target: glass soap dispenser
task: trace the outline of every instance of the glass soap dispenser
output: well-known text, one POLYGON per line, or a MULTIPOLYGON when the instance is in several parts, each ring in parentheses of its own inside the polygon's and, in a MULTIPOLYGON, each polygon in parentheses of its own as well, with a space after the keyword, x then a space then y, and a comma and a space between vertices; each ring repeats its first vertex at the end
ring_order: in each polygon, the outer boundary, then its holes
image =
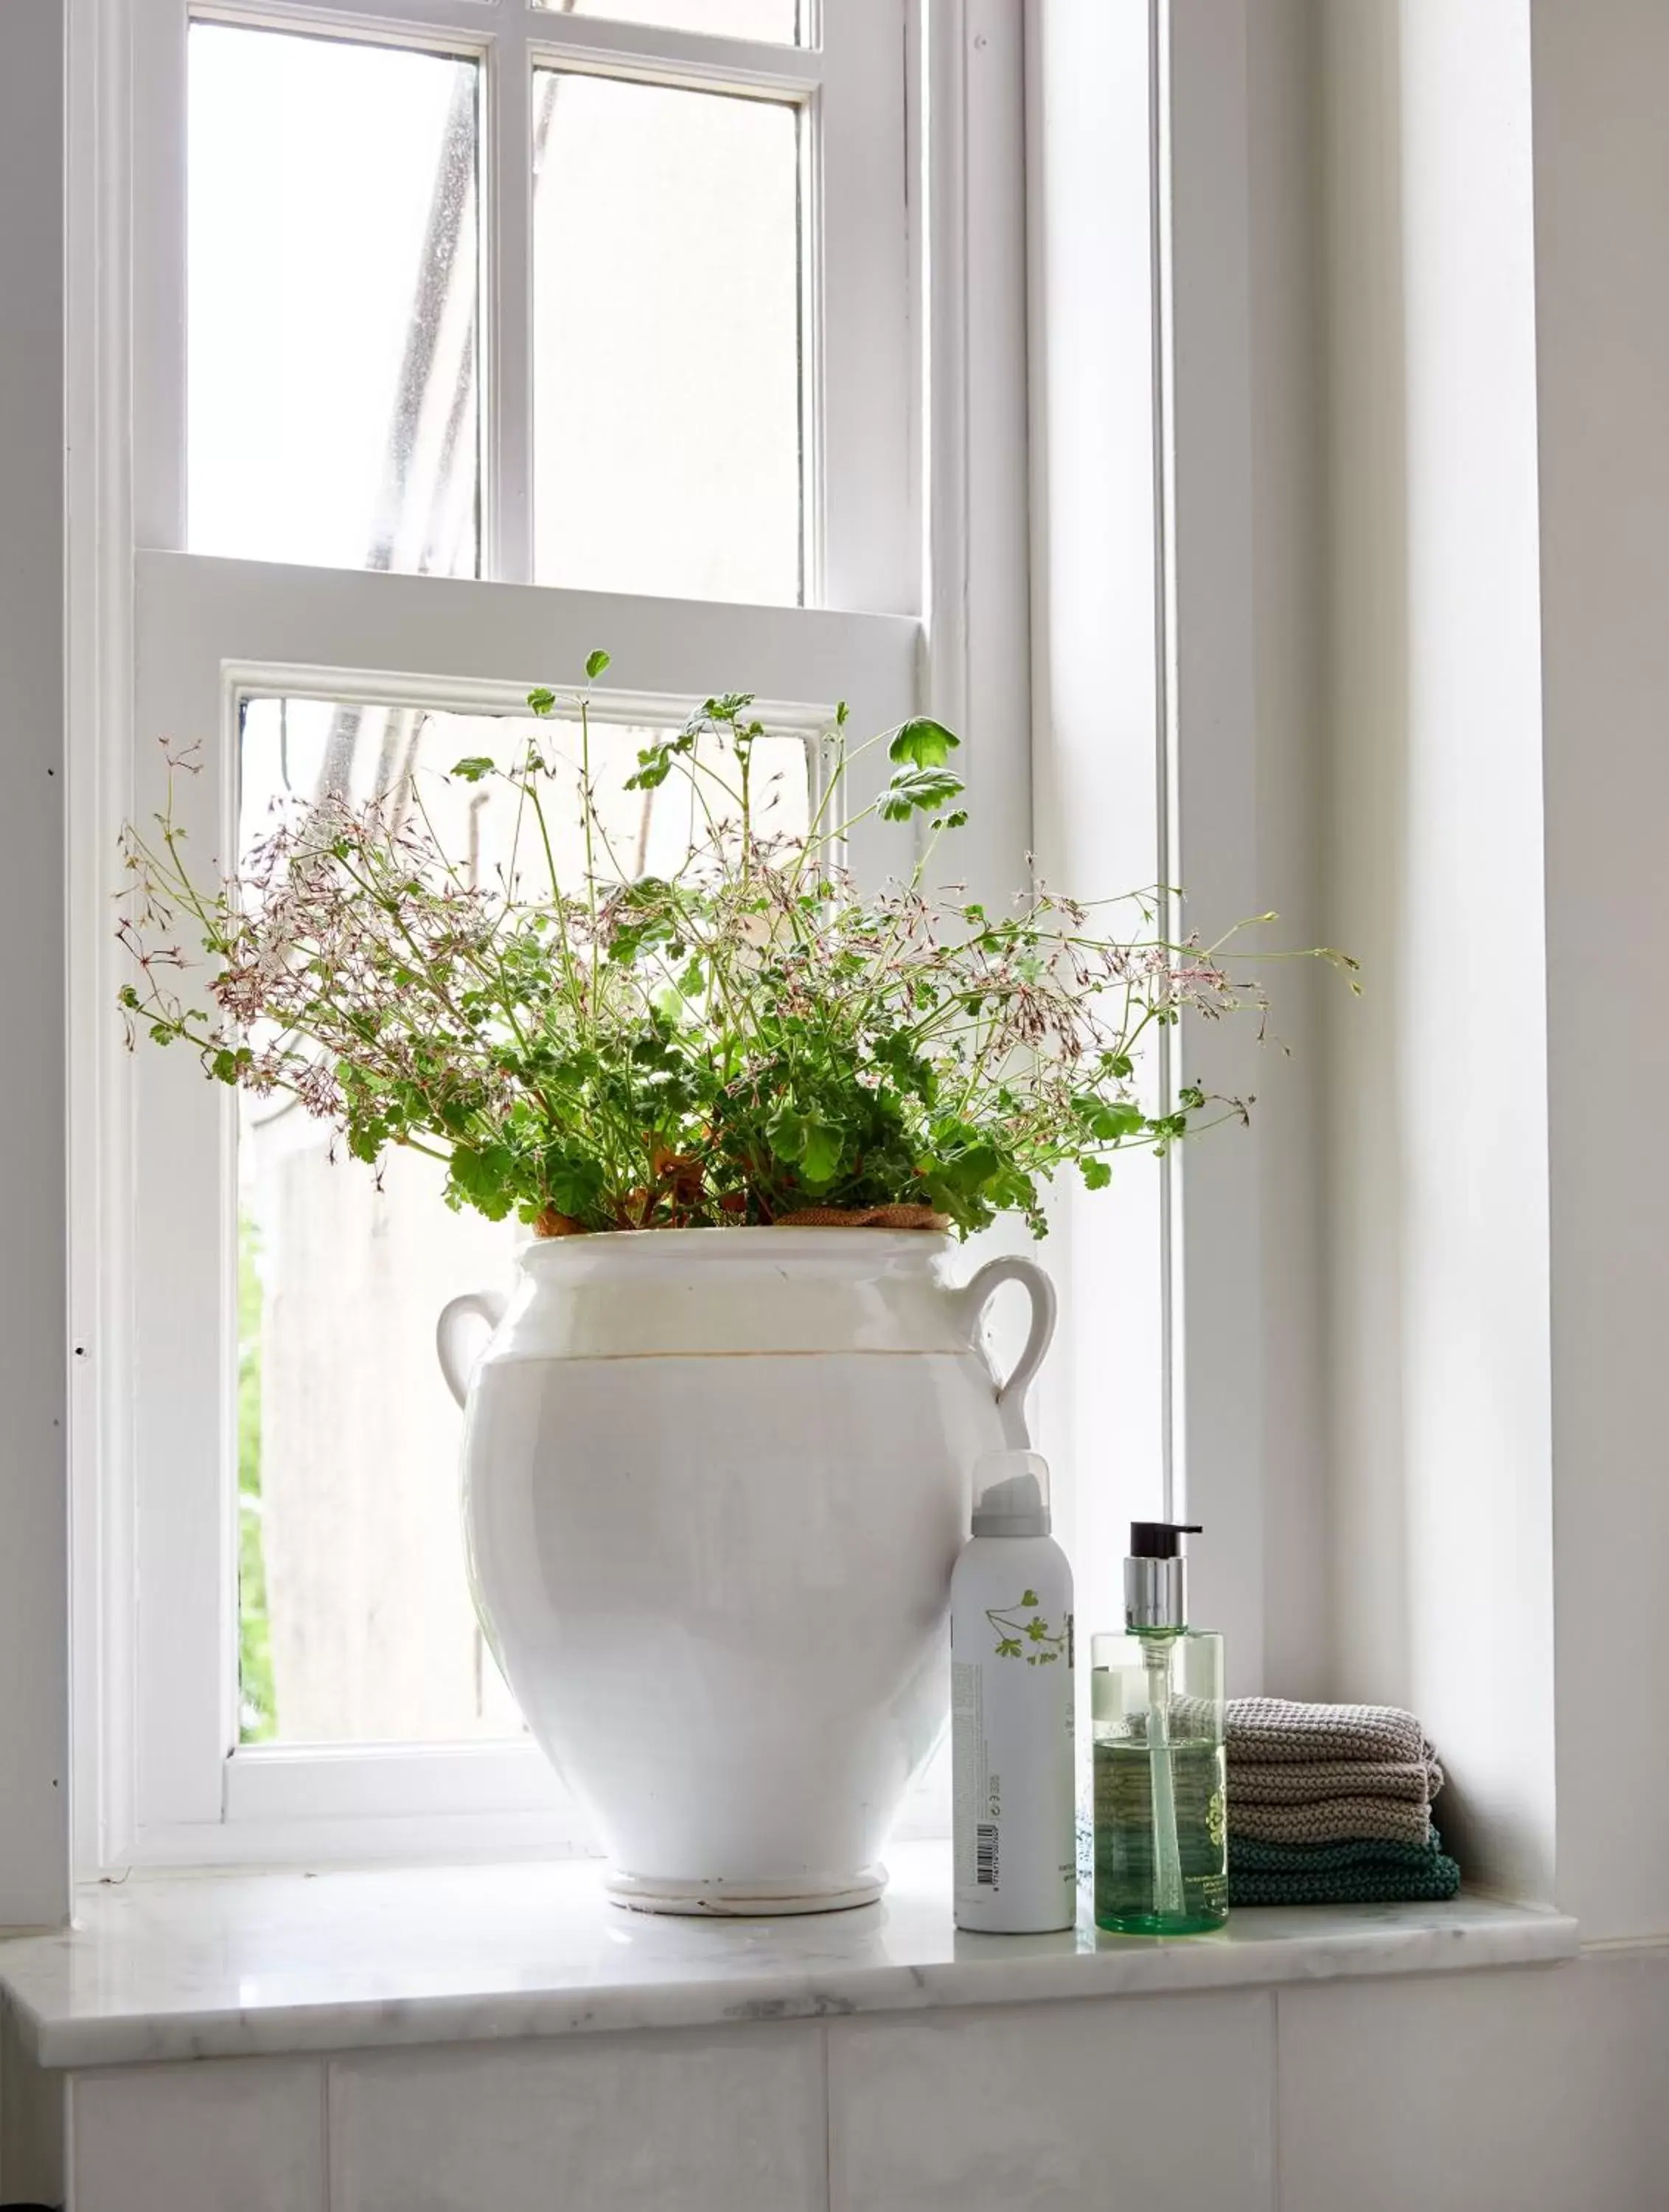
POLYGON ((1201 1532, 1197 1526, 1140 1522, 1132 1525, 1131 1555, 1124 1561, 1126 1633, 1092 1638, 1091 1695, 1095 1917, 1098 1927, 1117 1932, 1172 1936, 1219 1927, 1228 1912, 1223 1639, 1188 1627, 1183 1536, 1201 1532))

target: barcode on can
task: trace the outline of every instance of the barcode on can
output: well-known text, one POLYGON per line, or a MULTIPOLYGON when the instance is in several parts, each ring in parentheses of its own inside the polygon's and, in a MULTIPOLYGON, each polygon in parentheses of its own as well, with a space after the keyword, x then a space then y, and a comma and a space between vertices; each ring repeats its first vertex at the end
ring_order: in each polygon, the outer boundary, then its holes
POLYGON ((998 1861, 998 1826, 994 1824, 980 1824, 976 1828, 976 1880, 979 1886, 996 1886, 998 1861))

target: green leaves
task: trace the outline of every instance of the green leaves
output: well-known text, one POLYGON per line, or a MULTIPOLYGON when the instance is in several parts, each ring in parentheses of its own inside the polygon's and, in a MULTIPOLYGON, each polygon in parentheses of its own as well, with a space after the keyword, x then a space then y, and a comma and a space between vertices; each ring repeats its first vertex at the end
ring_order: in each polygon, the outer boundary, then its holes
POLYGON ((953 750, 959 749, 960 739, 941 724, 927 717, 915 717, 899 726, 889 744, 889 757, 893 763, 920 769, 942 769, 953 750))
POLYGON ((844 1151, 840 1127, 814 1111, 803 1111, 785 1097, 776 1106, 764 1126, 774 1157, 798 1169, 804 1182, 815 1186, 827 1186, 840 1172, 844 1151))
MULTIPOLYGON (((1115 1150, 1168 1147, 1246 1106, 1184 1084, 1166 1113, 1149 1115, 1131 1095, 1149 1030, 1262 1002, 1219 974, 1219 949, 1158 943, 1153 897, 1137 898, 1132 942, 1102 938, 1090 912, 1037 890, 983 905, 912 882, 861 888, 847 871, 847 725, 843 703, 819 749, 828 777, 805 815, 773 799, 784 777, 750 692, 707 697, 680 729, 649 732, 624 776, 612 745, 592 749, 576 782, 569 739, 462 757, 451 776, 485 788, 469 808, 469 849, 445 842, 466 814, 461 803, 402 806, 298 808, 245 884, 191 887, 171 812, 151 842, 128 832, 125 943, 139 964, 118 996, 131 1037, 186 1044, 215 1080, 295 1097, 366 1163, 409 1145, 446 1168, 447 1200, 489 1217, 595 1231, 776 1221, 813 1203, 855 1209, 906 1204, 940 1212, 962 1237, 1016 1212, 1041 1236, 1050 1182, 1065 1170, 1103 1189, 1115 1150), (207 994, 176 981, 198 945, 210 962, 207 994)), ((870 742, 889 757, 874 812, 940 833, 966 821, 955 734, 924 715, 870 742)), ((1029 1590, 1020 1612, 993 1626, 1006 1655, 1049 1664, 1059 1656, 1029 1590)), ((590 721, 585 690, 529 692, 534 717, 590 721)), ((611 666, 601 648, 586 658, 586 684, 611 666)))
POLYGON ((646 951, 681 950, 679 902, 673 886, 661 878, 644 877, 622 891, 607 913, 606 952, 609 961, 620 965, 634 962, 646 951))
MULTIPOLYGON (((884 820, 906 822, 913 814, 949 805, 964 789, 962 780, 945 765, 961 741, 943 725, 928 717, 915 717, 901 724, 893 734, 887 749, 895 769, 877 807, 884 820)), ((949 818, 937 827, 958 827, 967 817, 964 814, 949 818)))
POLYGON ((671 771, 672 748, 669 745, 651 745, 639 751, 637 769, 626 779, 625 788, 629 791, 655 789, 665 783, 671 771))
POLYGON ((494 1221, 504 1219, 512 1211, 513 1199, 513 1182, 516 1161, 510 1148, 500 1143, 478 1148, 467 1144, 455 1145, 451 1156, 447 1196, 453 1204, 464 1203, 494 1221))
POLYGON ((1083 1095, 1074 1100, 1074 1108, 1088 1134, 1102 1144, 1119 1145, 1140 1133, 1146 1123, 1141 1106, 1132 1101, 1118 1099, 1106 1100, 1092 1093, 1083 1095))
POLYGON ((961 780, 949 771, 933 768, 925 768, 896 774, 890 779, 879 803, 879 811, 883 819, 896 822, 907 821, 912 814, 947 805, 961 794, 963 788, 961 780))

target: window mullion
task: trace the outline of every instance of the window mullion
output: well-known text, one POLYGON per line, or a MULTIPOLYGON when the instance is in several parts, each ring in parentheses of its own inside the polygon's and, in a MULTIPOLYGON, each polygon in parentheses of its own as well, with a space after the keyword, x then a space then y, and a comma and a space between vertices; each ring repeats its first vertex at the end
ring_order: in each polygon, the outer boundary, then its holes
POLYGON ((902 70, 906 15, 896 0, 877 0, 871 8, 831 7, 824 11, 823 76, 816 100, 816 141, 807 194, 807 243, 819 269, 816 315, 806 336, 807 398, 815 395, 821 422, 808 488, 821 492, 820 597, 827 605, 914 612, 920 607, 919 517, 911 430, 911 257, 902 70))
POLYGON ((178 549, 186 544, 186 287, 188 104, 186 45, 189 20, 186 0, 156 0, 143 26, 130 26, 133 155, 140 189, 132 196, 133 532, 139 546, 178 549))
POLYGON ((482 0, 190 0, 194 19, 372 40, 436 51, 476 51, 483 33, 482 0))
POLYGON ((532 460, 531 209, 535 150, 532 79, 525 11, 516 9, 489 51, 482 185, 486 203, 483 370, 487 448, 482 473, 486 507, 482 562, 486 573, 499 580, 525 583, 532 579, 532 460))

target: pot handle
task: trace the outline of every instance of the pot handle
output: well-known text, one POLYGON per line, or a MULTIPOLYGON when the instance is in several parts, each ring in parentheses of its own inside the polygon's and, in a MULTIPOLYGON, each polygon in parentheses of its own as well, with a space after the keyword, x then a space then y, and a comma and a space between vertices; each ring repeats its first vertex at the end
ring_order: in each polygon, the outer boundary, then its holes
POLYGON ((1056 1324, 1057 1297, 1050 1277, 1037 1262, 1022 1256, 1004 1255, 984 1263, 957 1294, 961 1313, 971 1335, 977 1332, 983 1310, 992 1291, 1004 1282, 1017 1281, 1028 1291, 1033 1312, 1027 1342, 1011 1375, 997 1391, 997 1404, 1005 1437, 1014 1449, 1029 1449, 1029 1435, 1025 1417, 1025 1395, 1048 1349, 1056 1324))
POLYGON ((436 1328, 436 1349, 440 1367, 449 1389, 460 1407, 465 1403, 470 1377, 479 1355, 465 1358, 460 1338, 461 1325, 474 1318, 486 1322, 489 1333, 497 1329, 508 1304, 504 1295, 490 1290, 466 1292, 451 1300, 440 1315, 436 1328))

